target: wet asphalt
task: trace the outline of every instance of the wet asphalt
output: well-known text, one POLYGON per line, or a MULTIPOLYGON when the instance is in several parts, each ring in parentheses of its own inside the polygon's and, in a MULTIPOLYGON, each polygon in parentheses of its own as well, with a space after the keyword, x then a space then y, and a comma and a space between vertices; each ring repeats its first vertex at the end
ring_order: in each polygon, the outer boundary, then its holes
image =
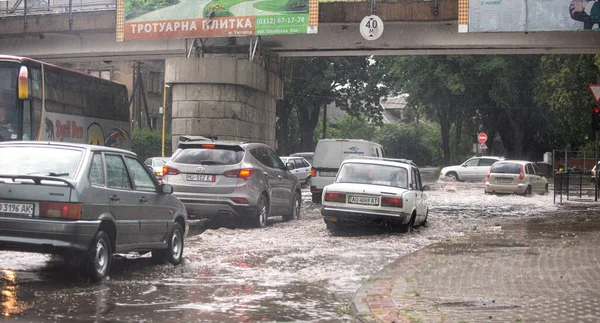
MULTIPOLYGON (((350 310, 352 296, 368 280, 394 261, 433 244, 463 236, 477 230, 493 230, 499 223, 532 221, 560 211, 551 194, 528 196, 484 196, 482 183, 456 183, 437 181, 435 170, 424 171, 424 182, 433 188, 428 194, 430 206, 429 224, 407 235, 388 231, 384 228, 364 228, 339 237, 331 236, 326 229, 317 206, 310 202, 310 191, 304 191, 302 216, 299 221, 284 222, 278 217, 271 218, 265 229, 209 228, 204 221, 193 221, 185 247, 183 264, 177 267, 151 264, 149 255, 115 255, 110 278, 98 285, 86 282, 79 269, 66 266, 56 257, 28 253, 0 252, 0 316, 15 322, 163 322, 180 320, 194 322, 345 322, 353 320, 350 310)), ((552 227, 560 227, 561 216, 555 216, 552 227)), ((531 229, 535 235, 536 226, 524 226, 525 230, 531 229)), ((582 225, 582 230, 591 228, 582 225)))

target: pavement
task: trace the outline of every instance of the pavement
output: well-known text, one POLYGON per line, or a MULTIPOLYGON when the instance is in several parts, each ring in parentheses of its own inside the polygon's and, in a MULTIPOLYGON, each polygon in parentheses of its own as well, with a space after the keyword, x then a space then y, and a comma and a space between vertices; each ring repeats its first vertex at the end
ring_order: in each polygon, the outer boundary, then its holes
POLYGON ((560 206, 556 212, 526 219, 500 219, 467 235, 437 243, 397 260, 379 273, 367 280, 355 294, 352 301, 351 310, 356 322, 444 322, 600 322, 600 265, 600 203, 588 202, 573 202, 560 206))

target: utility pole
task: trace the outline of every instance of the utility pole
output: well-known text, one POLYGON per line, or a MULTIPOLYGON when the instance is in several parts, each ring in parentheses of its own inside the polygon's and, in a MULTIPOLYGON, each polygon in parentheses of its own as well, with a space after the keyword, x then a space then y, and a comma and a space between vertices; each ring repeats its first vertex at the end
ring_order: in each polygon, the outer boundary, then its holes
POLYGON ((324 104, 323 121, 322 139, 326 139, 326 130, 328 121, 327 118, 327 104, 324 104))

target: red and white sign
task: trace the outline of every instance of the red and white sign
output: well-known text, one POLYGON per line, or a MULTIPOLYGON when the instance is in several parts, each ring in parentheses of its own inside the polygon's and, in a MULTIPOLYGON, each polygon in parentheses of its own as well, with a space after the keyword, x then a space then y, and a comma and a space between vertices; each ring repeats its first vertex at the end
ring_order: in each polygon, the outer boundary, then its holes
POLYGON ((478 136, 478 140, 480 143, 484 143, 486 142, 488 138, 486 134, 484 133, 480 133, 478 136))
POLYGON ((593 95, 596 101, 600 103, 600 84, 591 84, 590 83, 589 88, 593 95))

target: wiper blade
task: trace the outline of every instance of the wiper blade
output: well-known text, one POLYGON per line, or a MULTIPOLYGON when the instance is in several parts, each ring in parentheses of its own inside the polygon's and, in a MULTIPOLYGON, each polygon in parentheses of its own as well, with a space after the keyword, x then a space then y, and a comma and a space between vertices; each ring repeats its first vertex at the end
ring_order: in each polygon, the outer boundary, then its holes
POLYGON ((57 177, 67 176, 70 174, 68 173, 61 173, 49 172, 45 173, 39 172, 32 172, 34 173, 29 173, 26 175, 42 174, 46 176, 57 177))

